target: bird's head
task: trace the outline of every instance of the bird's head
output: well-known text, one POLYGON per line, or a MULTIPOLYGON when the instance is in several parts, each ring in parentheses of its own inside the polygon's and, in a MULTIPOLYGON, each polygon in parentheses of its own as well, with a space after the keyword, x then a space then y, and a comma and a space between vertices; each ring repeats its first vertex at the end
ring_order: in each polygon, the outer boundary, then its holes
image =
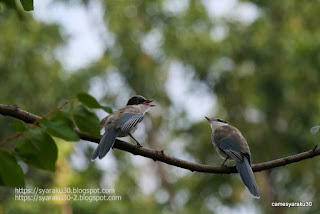
POLYGON ((219 118, 213 118, 205 117, 209 122, 211 126, 211 127, 213 130, 217 128, 218 127, 226 125, 230 125, 231 124, 227 121, 219 118))
POLYGON ((147 99, 140 95, 136 95, 132 97, 128 100, 127 105, 127 106, 130 105, 137 105, 141 104, 145 105, 149 107, 151 107, 156 106, 150 103, 154 101, 152 100, 147 99))

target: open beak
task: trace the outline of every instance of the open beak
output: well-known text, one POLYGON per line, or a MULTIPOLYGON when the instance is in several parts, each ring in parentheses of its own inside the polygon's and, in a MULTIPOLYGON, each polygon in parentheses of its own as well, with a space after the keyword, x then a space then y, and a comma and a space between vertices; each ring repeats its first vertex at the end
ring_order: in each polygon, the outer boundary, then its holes
POLYGON ((146 100, 146 102, 145 100, 143 104, 144 104, 148 106, 152 107, 156 106, 150 103, 154 101, 152 100, 146 100))

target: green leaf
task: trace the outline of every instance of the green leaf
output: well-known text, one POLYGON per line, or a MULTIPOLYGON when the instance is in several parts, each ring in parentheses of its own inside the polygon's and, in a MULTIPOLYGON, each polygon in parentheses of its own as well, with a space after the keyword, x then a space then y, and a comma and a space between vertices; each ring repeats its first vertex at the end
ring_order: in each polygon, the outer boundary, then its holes
POLYGON ((99 120, 97 116, 92 112, 88 110, 85 106, 81 105, 77 105, 73 111, 73 117, 75 122, 79 129, 83 132, 85 132, 95 137, 100 137, 100 131, 99 120))
POLYGON ((86 93, 79 93, 77 96, 78 100, 83 104, 90 108, 101 108, 101 106, 95 98, 90 95, 86 93))
POLYGON ((33 0, 20 0, 21 3, 25 11, 32 11, 34 8, 33 4, 33 0))
POLYGON ((12 8, 16 10, 17 10, 17 6, 15 1, 11 0, 0 0, 0 2, 2 2, 7 5, 7 6, 12 8))
POLYGON ((25 138, 21 138, 18 142, 15 151, 25 162, 35 167, 46 170, 55 171, 55 163, 57 159, 57 147, 54 141, 51 136, 44 131, 39 128, 28 130, 29 136, 25 138))
POLYGON ((107 112, 111 114, 112 112, 112 108, 107 106, 104 106, 100 105, 96 99, 90 95, 86 93, 79 93, 77 96, 78 100, 84 105, 90 108, 100 108, 107 112))
POLYGON ((311 128, 310 131, 314 136, 320 129, 320 126, 315 126, 311 128))
POLYGON ((44 119, 39 124, 46 128, 47 132, 51 135, 69 141, 77 141, 80 139, 79 137, 74 131, 75 126, 71 118, 67 113, 60 111, 53 113, 49 118, 44 119))
POLYGON ((102 109, 108 113, 112 114, 113 111, 111 107, 105 106, 101 106, 102 109))
POLYGON ((24 175, 22 170, 20 166, 17 162, 14 156, 13 156, 5 151, 0 149, 0 185, 3 185, 13 187, 23 187, 24 185, 24 175))
POLYGON ((23 132, 28 130, 25 124, 26 123, 21 122, 23 121, 18 120, 14 121, 11 125, 15 130, 15 131, 19 132, 19 131, 23 132))

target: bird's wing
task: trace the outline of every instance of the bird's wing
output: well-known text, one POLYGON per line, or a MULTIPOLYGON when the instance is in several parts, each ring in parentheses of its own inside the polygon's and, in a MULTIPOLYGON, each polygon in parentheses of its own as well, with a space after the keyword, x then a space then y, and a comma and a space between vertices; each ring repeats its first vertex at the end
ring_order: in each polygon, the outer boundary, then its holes
POLYGON ((110 115, 107 116, 100 121, 99 123, 100 127, 104 127, 106 122, 110 115))
POLYGON ((229 136, 220 140, 217 145, 219 149, 220 149, 224 152, 234 160, 240 162, 244 161, 243 160, 243 155, 246 155, 248 158, 250 164, 250 153, 247 152, 247 150, 244 145, 246 144, 241 141, 243 140, 239 134, 235 133, 234 133, 229 136))
POLYGON ((127 113, 123 113, 123 114, 120 119, 118 128, 120 128, 122 132, 126 132, 130 131, 130 129, 134 127, 143 120, 143 117, 144 115, 140 113, 141 114, 127 113))

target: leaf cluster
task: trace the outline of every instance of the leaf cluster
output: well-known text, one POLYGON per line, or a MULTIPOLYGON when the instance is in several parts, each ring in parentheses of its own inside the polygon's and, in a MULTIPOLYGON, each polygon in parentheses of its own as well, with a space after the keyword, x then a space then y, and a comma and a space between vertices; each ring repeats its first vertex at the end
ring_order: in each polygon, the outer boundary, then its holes
POLYGON ((77 129, 94 137, 100 137, 100 132, 99 119, 91 109, 101 108, 108 113, 112 113, 112 108, 99 104, 95 98, 88 94, 84 93, 80 93, 78 96, 78 102, 68 101, 66 103, 70 104, 69 108, 61 108, 67 104, 65 104, 45 116, 35 123, 28 126, 20 121, 16 121, 11 125, 16 131, 15 136, 19 136, 18 141, 13 152, 8 152, 0 147, 0 161, 1 165, 0 170, 0 185, 15 187, 24 187, 24 175, 22 169, 17 160, 21 160, 34 167, 42 170, 55 171, 56 167, 55 167, 58 156, 58 150, 54 138, 59 138, 68 141, 79 141, 80 139, 74 130, 77 129))

